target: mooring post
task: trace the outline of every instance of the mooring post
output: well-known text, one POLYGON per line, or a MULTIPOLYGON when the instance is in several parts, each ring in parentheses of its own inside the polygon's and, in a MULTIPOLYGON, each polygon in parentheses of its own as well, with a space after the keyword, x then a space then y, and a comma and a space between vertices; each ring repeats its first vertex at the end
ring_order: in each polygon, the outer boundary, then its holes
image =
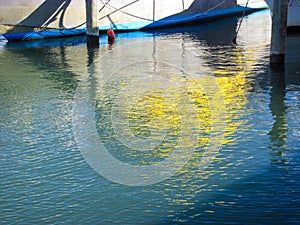
POLYGON ((99 45, 99 34, 98 19, 98 15, 97 0, 86 0, 86 31, 87 41, 87 45, 93 47, 98 47, 99 45))
POLYGON ((284 64, 285 58, 285 45, 287 33, 287 22, 288 4, 289 0, 274 0, 273 2, 272 17, 272 30, 271 43, 270 60, 270 64, 284 64))

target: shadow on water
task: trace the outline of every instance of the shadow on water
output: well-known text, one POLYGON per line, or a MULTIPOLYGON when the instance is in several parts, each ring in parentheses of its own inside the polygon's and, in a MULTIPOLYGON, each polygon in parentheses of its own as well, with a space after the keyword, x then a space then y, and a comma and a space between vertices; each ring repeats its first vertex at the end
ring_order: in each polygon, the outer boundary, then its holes
MULTIPOLYGON (((31 47, 28 48, 26 43, 7 43, 7 50, 15 57, 21 60, 25 60, 30 62, 32 66, 34 66, 36 71, 39 71, 39 73, 43 74, 44 79, 48 80, 52 80, 59 90, 60 89, 66 92, 74 93, 76 89, 77 82, 77 78, 75 78, 79 75, 74 72, 74 65, 71 66, 72 62, 69 57, 77 58, 79 65, 81 61, 84 63, 82 68, 86 68, 85 59, 88 57, 76 56, 70 56, 70 52, 69 50, 70 46, 75 46, 82 43, 86 39, 80 38, 73 38, 75 39, 58 40, 54 41, 58 46, 53 45, 53 41, 31 42, 27 44, 31 47), (49 45, 48 47, 47 42, 49 45)), ((76 66, 80 68, 80 65, 76 66)))
POLYGON ((93 64, 94 60, 100 56, 99 48, 95 47, 90 47, 84 48, 86 43, 86 36, 81 36, 79 37, 41 40, 26 42, 8 42, 5 46, 8 51, 16 57, 21 59, 23 58, 30 61, 37 71, 41 71, 44 75, 44 78, 50 80, 54 81, 54 84, 58 85, 58 88, 67 92, 75 93, 77 82, 78 82, 77 77, 82 73, 93 64), (74 52, 71 48, 79 48, 81 52, 74 52), (85 54, 82 54, 82 49, 84 49, 85 54))

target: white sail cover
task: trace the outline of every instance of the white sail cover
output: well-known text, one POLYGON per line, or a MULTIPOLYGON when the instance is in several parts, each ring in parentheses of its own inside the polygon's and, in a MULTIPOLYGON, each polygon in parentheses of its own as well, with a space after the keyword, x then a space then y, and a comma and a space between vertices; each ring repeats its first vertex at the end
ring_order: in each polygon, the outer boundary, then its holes
POLYGON ((112 26, 120 24, 141 23, 148 24, 152 22, 181 12, 186 9, 190 7, 194 0, 130 0, 99 0, 100 2, 99 9, 100 13, 99 20, 99 26, 112 26))

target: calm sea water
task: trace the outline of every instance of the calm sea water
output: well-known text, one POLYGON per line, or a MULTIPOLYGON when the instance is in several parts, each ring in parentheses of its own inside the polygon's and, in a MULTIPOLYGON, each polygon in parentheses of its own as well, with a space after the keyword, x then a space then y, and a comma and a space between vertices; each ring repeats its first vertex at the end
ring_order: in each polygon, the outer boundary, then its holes
POLYGON ((7 224, 300 224, 300 35, 288 36, 285 70, 271 70, 268 63, 270 40, 270 18, 268 10, 247 16, 244 20, 237 38, 238 46, 231 43, 239 18, 233 18, 203 25, 146 33, 119 34, 113 46, 108 45, 105 37, 101 37, 100 49, 87 49, 84 38, 80 38, 22 43, 0 43, 0 187, 0 224, 7 224))

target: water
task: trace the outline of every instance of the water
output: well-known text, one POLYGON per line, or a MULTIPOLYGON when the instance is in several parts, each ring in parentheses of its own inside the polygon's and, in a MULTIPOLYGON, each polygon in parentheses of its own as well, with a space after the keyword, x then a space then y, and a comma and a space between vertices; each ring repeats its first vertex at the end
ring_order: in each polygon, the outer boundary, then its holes
POLYGON ((300 220, 300 109, 299 100, 300 96, 299 35, 288 36, 285 71, 270 70, 268 63, 270 40, 270 20, 269 11, 248 15, 244 20, 235 46, 231 43, 239 18, 232 18, 209 24, 148 33, 119 34, 114 45, 108 47, 105 37, 101 37, 100 49, 87 50, 84 38, 26 43, 1 43, 0 51, 1 129, 0 135, 1 165, 0 224, 240 224, 299 224, 300 220))

